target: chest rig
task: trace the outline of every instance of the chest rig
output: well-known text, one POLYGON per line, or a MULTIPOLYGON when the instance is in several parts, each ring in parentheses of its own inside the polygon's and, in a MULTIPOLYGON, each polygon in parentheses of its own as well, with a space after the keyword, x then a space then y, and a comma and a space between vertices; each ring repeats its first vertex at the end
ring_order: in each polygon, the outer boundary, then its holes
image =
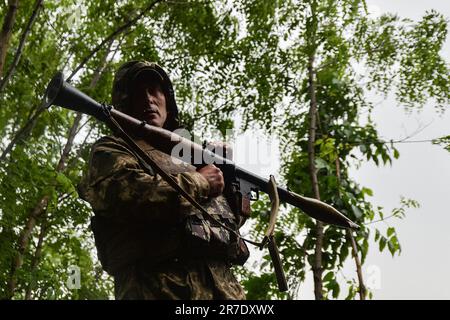
MULTIPOLYGON (((224 196, 222 195, 211 198, 201 204, 213 219, 209 219, 199 210, 194 207, 188 212, 184 222, 186 255, 193 257, 227 258, 232 264, 243 264, 248 258, 249 254, 248 249, 244 241, 237 235, 239 227, 241 223, 239 216, 235 215, 224 196), (226 229, 231 229, 236 232, 232 232, 226 229)), ((143 140, 137 140, 136 144, 147 153, 160 168, 170 175, 175 175, 186 172, 195 172, 196 168, 189 164, 174 158, 156 149, 148 144, 143 140)))

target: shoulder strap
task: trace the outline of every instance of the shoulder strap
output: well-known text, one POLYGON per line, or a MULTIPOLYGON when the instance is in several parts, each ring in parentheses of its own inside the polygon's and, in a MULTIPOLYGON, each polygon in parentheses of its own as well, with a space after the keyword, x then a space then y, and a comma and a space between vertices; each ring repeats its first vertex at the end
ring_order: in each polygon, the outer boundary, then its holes
POLYGON ((213 221, 228 231, 234 234, 237 238, 241 238, 243 240, 256 246, 260 245, 259 243, 243 238, 239 233, 216 219, 201 205, 188 193, 177 183, 175 179, 167 173, 141 148, 136 143, 122 128, 118 122, 113 117, 109 111, 110 107, 103 105, 105 114, 106 114, 109 123, 125 141, 133 152, 144 164, 144 168, 152 172, 156 171, 164 180, 182 196, 210 220, 213 221))

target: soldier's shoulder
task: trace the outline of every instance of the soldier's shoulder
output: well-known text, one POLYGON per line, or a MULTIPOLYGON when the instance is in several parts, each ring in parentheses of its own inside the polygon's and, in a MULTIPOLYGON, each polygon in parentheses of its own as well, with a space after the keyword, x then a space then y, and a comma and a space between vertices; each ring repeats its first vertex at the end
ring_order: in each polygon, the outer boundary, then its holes
POLYGON ((121 138, 116 136, 110 135, 106 135, 108 136, 103 136, 96 141, 95 140, 94 146, 98 145, 111 144, 119 144, 124 145, 125 143, 125 141, 121 138))
POLYGON ((114 136, 104 136, 99 139, 93 144, 91 149, 91 153, 94 153, 100 151, 129 151, 126 142, 122 139, 118 137, 114 136))

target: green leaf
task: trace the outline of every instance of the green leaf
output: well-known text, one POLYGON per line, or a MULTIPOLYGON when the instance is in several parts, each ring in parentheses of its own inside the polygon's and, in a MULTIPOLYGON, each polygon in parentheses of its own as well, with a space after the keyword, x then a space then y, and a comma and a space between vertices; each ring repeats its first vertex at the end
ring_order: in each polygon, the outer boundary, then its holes
POLYGON ((394 148, 394 158, 397 159, 399 158, 400 154, 398 150, 394 148))
POLYGON ((340 291, 340 287, 338 283, 336 282, 334 282, 334 284, 332 288, 332 294, 333 298, 337 299, 339 295, 340 291))
POLYGON ((387 236, 388 238, 392 236, 394 233, 395 235, 395 229, 393 227, 389 227, 387 230, 387 236))
POLYGON ((334 272, 328 272, 323 279, 323 282, 330 282, 333 278, 334 280, 334 272))
POLYGON ((361 152, 364 154, 367 152, 367 147, 364 145, 360 145, 359 147, 361 152))
POLYGON ((355 206, 352 205, 351 208, 352 206, 352 210, 354 214, 357 219, 361 218, 363 214, 359 208, 355 206))
POLYGON ((72 182, 64 173, 58 172, 56 176, 56 180, 58 184, 62 187, 63 190, 67 193, 75 192, 75 187, 74 187, 72 182))
POLYGON ((380 238, 381 234, 377 228, 375 231, 375 241, 377 242, 380 238))
MULTIPOLYGON (((147 7, 146 1, 70 1, 46 1, 45 15, 51 18, 51 26, 43 19, 35 19, 16 70, 0 95, 0 129, 4 148, 9 141, 18 141, 0 168, 0 193, 2 200, 0 223, 0 255, 10 262, 16 254, 16 233, 25 227, 30 212, 45 195, 51 195, 48 210, 50 219, 37 272, 31 275, 25 267, 17 273, 17 288, 24 288, 34 282, 33 298, 78 299, 108 298, 113 295, 113 281, 102 273, 99 264, 90 253, 95 252, 92 235, 85 232, 92 212, 88 205, 75 197, 65 197, 74 191, 87 165, 91 144, 101 136, 111 134, 106 124, 90 121, 77 134, 64 171, 58 174, 54 170, 60 158, 76 114, 62 108, 51 108, 38 116, 32 130, 20 137, 16 136, 39 107, 46 86, 56 69, 75 70, 80 62, 87 60, 71 83, 98 101, 110 101, 114 74, 120 64, 137 58, 162 62, 173 80, 182 124, 210 142, 211 129, 218 129, 222 134, 236 123, 241 126, 237 130, 258 129, 280 141, 281 166, 280 177, 297 193, 313 196, 309 167, 308 138, 315 129, 315 162, 322 200, 344 213, 357 218, 362 227, 356 239, 363 263, 369 249, 368 231, 375 229, 375 238, 381 251, 387 246, 392 255, 401 251, 396 232, 389 228, 384 238, 375 223, 365 229, 365 224, 374 220, 375 212, 383 219, 383 211, 367 200, 374 193, 349 174, 353 165, 357 166, 367 160, 377 164, 394 162, 399 156, 392 139, 381 137, 372 118, 379 106, 369 103, 369 94, 394 95, 398 103, 419 111, 431 99, 442 110, 449 105, 450 71, 441 49, 447 38, 448 22, 445 15, 430 10, 417 22, 403 20, 391 13, 375 19, 367 14, 364 1, 250 1, 192 1, 192 5, 175 2, 162 6, 156 6, 115 38, 108 53, 108 43, 97 52, 90 51, 147 7), (67 266, 74 263, 80 266, 83 275, 82 288, 78 290, 62 290, 60 284, 66 282, 67 266), (310 124, 311 89, 315 90, 317 108, 315 125, 310 124), (317 64, 316 72, 309 75, 308 62, 313 56, 317 64), (91 85, 96 70, 104 70, 95 86, 91 85), (355 69, 355 62, 363 62, 364 70, 355 69), (316 80, 316 86, 310 86, 310 75, 316 80), (82 144, 88 131, 92 135, 82 144)), ((302 284, 309 261, 313 263, 315 247, 315 221, 288 205, 280 211, 278 237, 289 283, 302 284)), ((328 225, 324 230, 324 272, 329 296, 338 297, 340 288, 333 276, 351 256, 344 231, 328 225)), ((280 297, 266 254, 255 266, 258 276, 249 272, 242 272, 242 281, 251 299, 271 299, 280 297)), ((269 201, 265 199, 252 204, 256 238, 262 235, 267 225, 269 201)), ((33 6, 25 5, 20 8, 9 46, 12 54, 21 35, 24 19, 32 14, 33 6)), ((407 209, 417 205, 405 199, 400 207, 392 210, 396 217, 405 217, 407 209)), ((30 266, 35 241, 30 241, 23 254, 23 266, 30 266)), ((450 139, 445 136, 433 141, 450 151, 450 139)), ((352 281, 348 297, 355 297, 357 285, 352 281)), ((8 274, 8 263, 0 263, 0 274, 8 274)), ((31 233, 35 237, 44 221, 40 220, 31 233)), ((18 290, 13 299, 24 299, 24 290, 18 290)), ((8 53, 6 66, 11 64, 12 55, 8 53)))
POLYGON ((381 236, 379 242, 379 251, 382 252, 386 246, 387 242, 387 239, 385 237, 381 236))
POLYGON ((396 251, 396 246, 391 242, 389 241, 387 242, 388 248, 392 256, 394 256, 396 251))
POLYGON ((328 168, 329 167, 327 162, 326 161, 322 159, 317 157, 315 160, 316 169, 319 170, 324 168, 328 168))
POLYGON ((373 196, 373 192, 372 189, 364 187, 363 187, 361 191, 363 194, 367 194, 369 196, 373 196))

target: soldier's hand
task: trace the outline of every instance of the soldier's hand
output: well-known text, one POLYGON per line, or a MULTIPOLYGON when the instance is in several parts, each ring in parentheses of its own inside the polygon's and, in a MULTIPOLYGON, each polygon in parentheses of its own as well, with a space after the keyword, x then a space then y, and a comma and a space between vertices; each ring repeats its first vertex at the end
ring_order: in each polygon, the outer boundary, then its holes
POLYGON ((214 197, 216 197, 222 194, 225 185, 222 171, 214 165, 210 164, 205 166, 198 170, 199 173, 204 177, 205 177, 209 184, 210 188, 209 196, 214 197))
POLYGON ((207 144, 206 148, 211 151, 215 150, 213 152, 221 156, 230 160, 234 159, 233 158, 233 152, 232 145, 226 142, 218 141, 214 141, 216 142, 211 142, 207 144))

